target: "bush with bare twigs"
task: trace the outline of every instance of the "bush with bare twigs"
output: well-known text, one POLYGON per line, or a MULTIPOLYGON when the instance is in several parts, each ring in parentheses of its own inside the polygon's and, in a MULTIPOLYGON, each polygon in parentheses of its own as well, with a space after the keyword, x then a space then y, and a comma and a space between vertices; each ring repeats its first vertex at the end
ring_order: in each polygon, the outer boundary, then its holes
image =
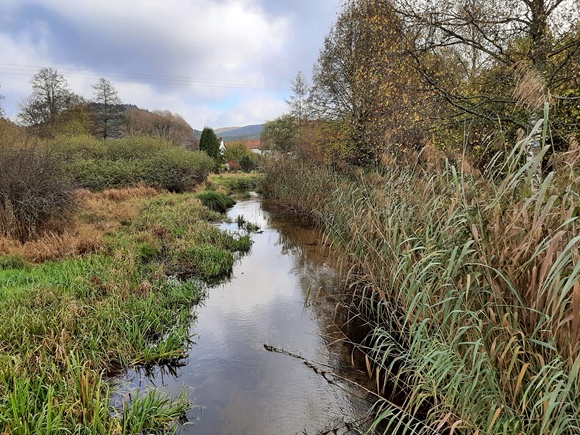
POLYGON ((32 148, 10 149, 0 151, 0 172, 2 176, 0 180, 0 234, 23 242, 32 239, 45 232, 50 231, 58 232, 63 229, 76 206, 76 199, 71 184, 62 176, 59 163, 50 153, 32 148))

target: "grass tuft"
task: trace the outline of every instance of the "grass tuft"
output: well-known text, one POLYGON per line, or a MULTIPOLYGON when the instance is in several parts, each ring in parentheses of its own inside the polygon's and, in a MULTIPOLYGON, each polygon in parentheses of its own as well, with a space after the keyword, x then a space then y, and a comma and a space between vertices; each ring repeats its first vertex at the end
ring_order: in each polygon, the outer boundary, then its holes
POLYGON ((203 205, 211 210, 216 212, 223 213, 227 212, 227 209, 231 207, 236 204, 235 200, 227 195, 213 191, 207 191, 196 194, 196 197, 200 200, 203 205))
POLYGON ((23 244, 0 238, 0 337, 0 431, 13 434, 53 433, 166 433, 189 406, 183 395, 176 398, 163 397, 152 391, 140 394, 116 412, 109 407, 111 393, 107 378, 135 365, 172 364, 186 357, 191 333, 192 307, 205 296, 196 282, 226 275, 231 271, 235 252, 247 252, 251 245, 250 237, 224 233, 209 222, 220 218, 220 214, 207 210, 193 194, 158 193, 144 187, 99 193, 78 192, 81 208, 75 230, 60 236, 48 236, 23 244), (174 274, 187 274, 197 280, 175 281, 174 274), (74 254, 81 245, 87 250, 80 256, 74 254), (96 241, 94 249, 89 245, 90 237, 96 241), (52 261, 43 261, 42 254, 52 261))

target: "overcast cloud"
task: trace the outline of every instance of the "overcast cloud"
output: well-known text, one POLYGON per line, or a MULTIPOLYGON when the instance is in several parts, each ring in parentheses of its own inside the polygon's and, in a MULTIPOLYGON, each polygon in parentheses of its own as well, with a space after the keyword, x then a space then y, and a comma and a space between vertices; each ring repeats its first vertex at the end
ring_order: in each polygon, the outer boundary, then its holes
POLYGON ((341 5, 342 0, 78 0, 72 3, 68 0, 0 0, 0 43, 3 53, 0 63, 0 93, 6 97, 1 103, 10 118, 16 118, 19 101, 31 93, 30 80, 40 67, 54 67, 64 75, 73 91, 87 98, 92 98, 91 86, 102 76, 113 82, 123 101, 149 110, 160 109, 180 113, 194 128, 257 124, 276 117, 286 110, 285 100, 290 95, 290 82, 300 70, 308 77, 327 33, 341 5))

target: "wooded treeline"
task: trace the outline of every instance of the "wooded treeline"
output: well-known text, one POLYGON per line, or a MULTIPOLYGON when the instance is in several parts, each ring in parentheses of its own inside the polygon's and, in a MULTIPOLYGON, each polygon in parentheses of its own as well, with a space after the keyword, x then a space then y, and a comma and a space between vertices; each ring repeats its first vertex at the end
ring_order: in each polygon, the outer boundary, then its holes
POLYGON ((297 126, 281 145, 269 140, 266 133, 289 125, 288 119, 280 118, 265 127, 265 142, 285 151, 290 147, 303 154, 336 165, 346 162, 366 165, 382 160, 415 158, 428 146, 443 151, 449 157, 466 154, 475 166, 483 170, 494 152, 513 145, 517 138, 529 133, 532 125, 543 116, 544 103, 549 103, 553 151, 565 151, 576 142, 580 125, 580 28, 578 0, 456 0, 430 1, 408 0, 348 0, 324 42, 319 58, 313 69, 313 84, 308 86, 300 72, 293 84, 294 94, 289 102, 290 114, 297 126))
MULTIPOLYGON (((113 84, 102 77, 93 87, 93 97, 88 99, 72 92, 65 77, 55 68, 40 68, 31 80, 32 93, 21 102, 17 120, 32 135, 44 138, 52 138, 62 135, 90 135, 102 139, 117 139, 127 136, 147 136, 158 137, 174 144, 191 150, 198 149, 198 141, 192 128, 179 114, 164 110, 147 111, 130 104, 123 104, 113 84)), ((4 114, 0 109, 0 118, 4 114)))

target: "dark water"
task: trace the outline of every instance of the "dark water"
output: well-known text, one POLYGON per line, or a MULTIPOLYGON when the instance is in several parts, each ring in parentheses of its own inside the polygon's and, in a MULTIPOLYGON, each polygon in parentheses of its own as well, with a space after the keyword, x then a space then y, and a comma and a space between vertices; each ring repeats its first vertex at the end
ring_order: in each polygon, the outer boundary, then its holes
MULTIPOLYGON (((250 254, 241 258, 234 267, 233 278, 226 283, 210 289, 203 305, 197 308, 197 317, 191 327, 195 336, 186 365, 171 372, 158 368, 148 374, 132 371, 121 383, 121 390, 141 388, 151 385, 170 394, 176 394, 185 386, 194 405, 187 415, 188 423, 179 428, 180 434, 316 434, 335 429, 338 434, 359 433, 353 423, 364 419, 369 406, 362 391, 349 383, 328 375, 334 382, 329 384, 319 370, 333 372, 345 377, 355 378, 361 374, 351 368, 349 349, 341 344, 333 344, 337 330, 332 320, 336 302, 333 294, 335 273, 318 233, 297 222, 279 210, 267 207, 256 197, 238 203, 228 214, 234 220, 242 214, 247 221, 258 224, 263 231, 252 235, 254 243, 250 254), (266 351, 264 344, 300 355, 303 359, 283 353, 266 351), (304 359, 313 362, 319 373, 304 363, 304 359)), ((236 223, 222 226, 236 232, 236 223)))

